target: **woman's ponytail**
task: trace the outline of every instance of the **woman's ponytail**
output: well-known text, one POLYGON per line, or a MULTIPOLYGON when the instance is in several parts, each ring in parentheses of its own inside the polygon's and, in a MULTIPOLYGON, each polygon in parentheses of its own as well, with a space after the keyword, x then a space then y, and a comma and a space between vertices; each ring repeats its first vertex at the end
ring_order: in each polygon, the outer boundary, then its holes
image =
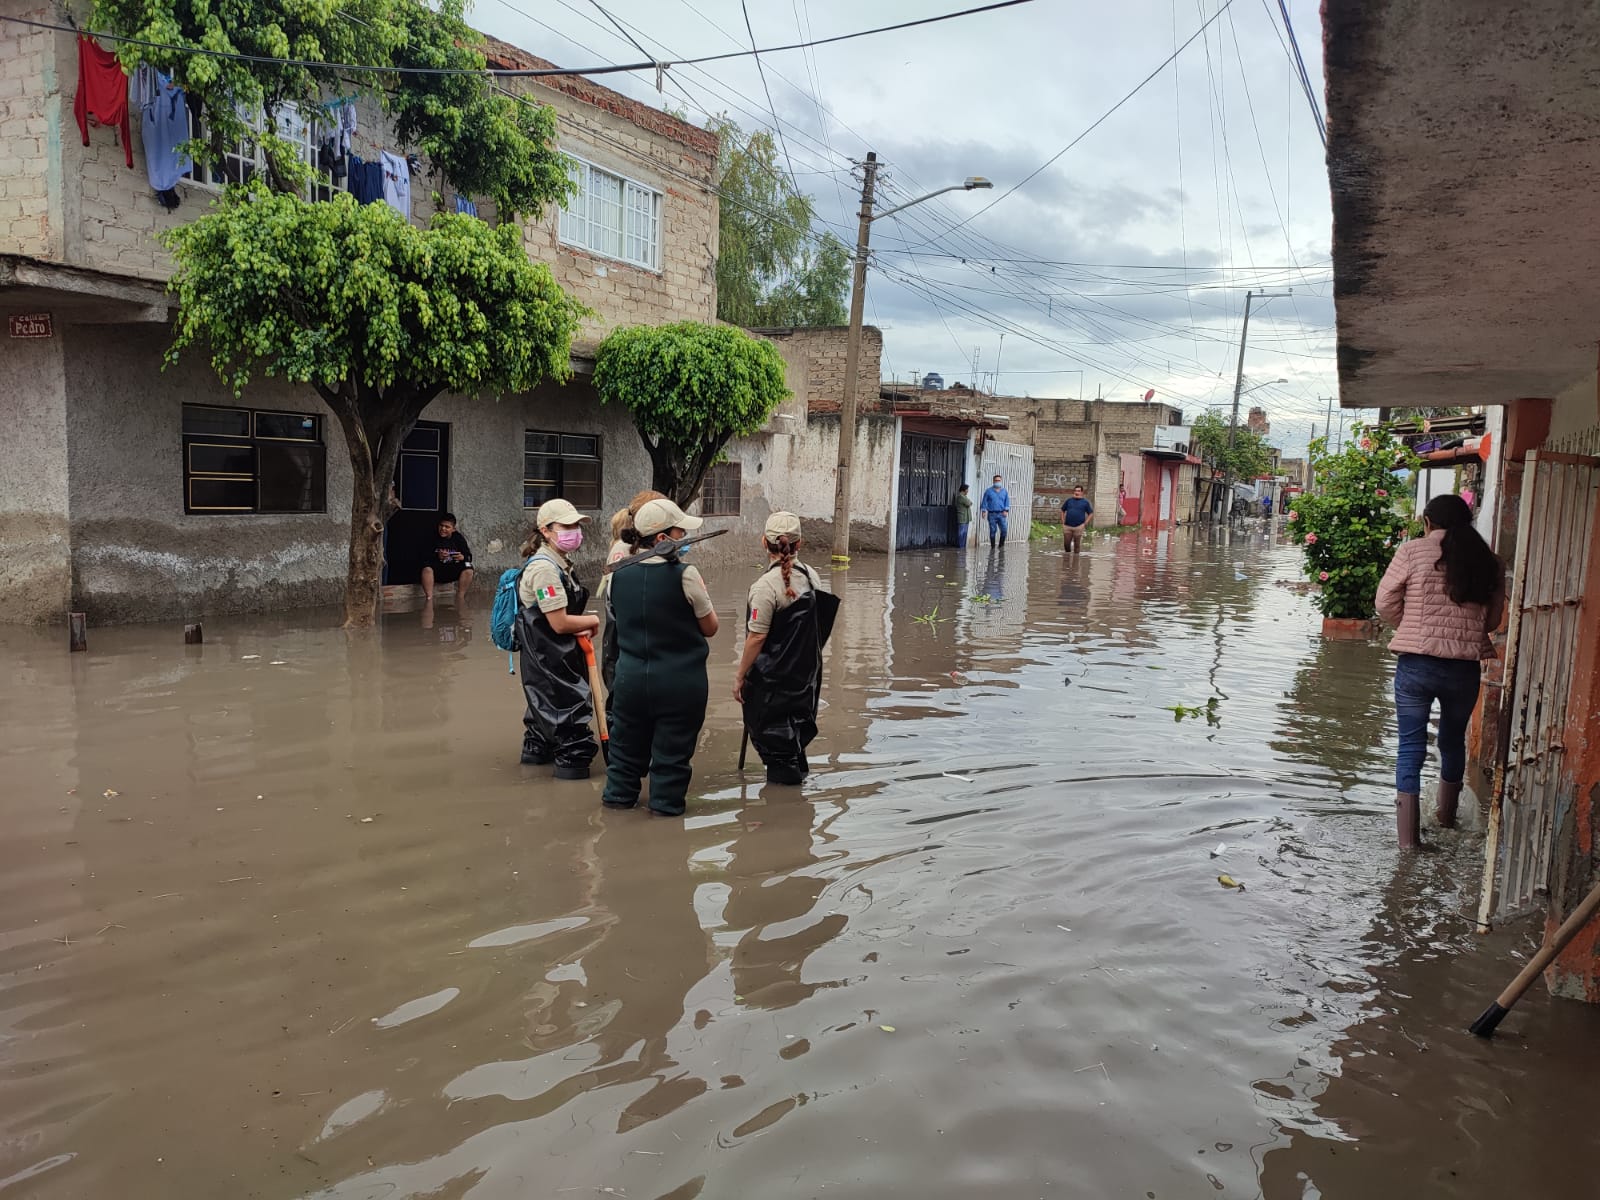
POLYGON ((1456 605, 1474 604, 1487 605, 1503 584, 1503 566, 1499 558, 1472 525, 1470 507, 1457 494, 1435 496, 1426 507, 1423 515, 1434 529, 1443 532, 1436 568, 1445 572, 1447 594, 1456 605))
POLYGON ((796 596, 792 583, 792 568, 799 546, 799 539, 786 534, 779 536, 775 543, 772 539, 763 539, 768 552, 778 557, 785 597, 795 600, 796 596))

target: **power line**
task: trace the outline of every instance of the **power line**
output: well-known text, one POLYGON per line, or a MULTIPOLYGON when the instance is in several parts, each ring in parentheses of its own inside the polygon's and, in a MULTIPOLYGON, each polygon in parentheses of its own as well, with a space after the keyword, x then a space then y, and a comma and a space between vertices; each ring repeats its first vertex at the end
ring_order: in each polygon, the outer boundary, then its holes
POLYGON ((1214 14, 1170 56, 1154 69, 1109 109, 1060 150, 1023 179, 979 210, 956 223, 947 233, 961 227, 985 213, 1014 193, 1056 162, 1108 119, 1169 65, 1225 11, 1231 6, 1234 0, 1226 0, 1214 14))
POLYGON ((0 14, 0 21, 58 32, 87 35, 104 41, 223 60, 258 64, 394 75, 440 76, 479 75, 500 78, 531 78, 555 76, 596 75, 660 70, 821 46, 1018 6, 1034 0, 1000 0, 983 6, 803 42, 668 61, 653 61, 580 68, 433 68, 367 64, 353 64, 249 54, 159 42, 134 37, 85 30, 75 26, 0 14))
POLYGON ((747 0, 740 0, 744 21, 750 40, 759 78, 765 94, 769 111, 772 116, 779 143, 792 181, 796 177, 782 128, 782 123, 778 117, 759 52, 755 51, 756 41, 749 13, 747 0))

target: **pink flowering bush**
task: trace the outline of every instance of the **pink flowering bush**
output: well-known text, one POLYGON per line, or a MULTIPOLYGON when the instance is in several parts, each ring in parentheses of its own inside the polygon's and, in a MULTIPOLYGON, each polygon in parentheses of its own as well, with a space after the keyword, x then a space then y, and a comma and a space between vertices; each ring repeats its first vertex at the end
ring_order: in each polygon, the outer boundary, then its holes
POLYGON ((1299 496, 1287 530, 1291 539, 1304 548, 1306 575, 1321 584, 1316 602, 1324 617, 1366 619, 1373 617, 1377 586, 1393 552, 1393 546, 1407 534, 1412 521, 1396 507, 1399 499, 1390 495, 1396 468, 1416 469, 1417 459, 1382 429, 1368 429, 1338 454, 1329 454, 1323 438, 1311 443, 1315 487, 1312 493, 1299 496))

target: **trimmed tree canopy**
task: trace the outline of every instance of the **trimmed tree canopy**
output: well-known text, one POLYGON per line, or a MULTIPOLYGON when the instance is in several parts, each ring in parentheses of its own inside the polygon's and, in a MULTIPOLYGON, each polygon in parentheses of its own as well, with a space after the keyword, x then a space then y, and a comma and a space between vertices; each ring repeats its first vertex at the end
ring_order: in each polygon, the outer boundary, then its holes
POLYGON ((515 223, 492 229, 476 217, 438 214, 427 229, 416 228, 385 204, 361 205, 344 192, 317 204, 259 187, 229 190, 207 214, 163 236, 177 263, 170 285, 181 303, 169 362, 190 348, 206 348, 216 371, 238 394, 256 372, 312 386, 330 407, 344 434, 353 480, 346 624, 369 625, 375 617, 382 558, 381 535, 387 512, 383 502, 403 440, 427 404, 443 391, 468 394, 527 390, 545 378, 566 378, 571 340, 586 310, 560 290, 547 266, 528 259, 515 223))
POLYGON ((783 360, 772 344, 731 327, 684 322, 654 327, 636 326, 616 329, 600 344, 593 381, 603 403, 620 403, 628 408, 653 463, 653 487, 685 505, 695 498, 707 469, 719 459, 729 438, 754 433, 764 425, 775 408, 789 396, 783 360))

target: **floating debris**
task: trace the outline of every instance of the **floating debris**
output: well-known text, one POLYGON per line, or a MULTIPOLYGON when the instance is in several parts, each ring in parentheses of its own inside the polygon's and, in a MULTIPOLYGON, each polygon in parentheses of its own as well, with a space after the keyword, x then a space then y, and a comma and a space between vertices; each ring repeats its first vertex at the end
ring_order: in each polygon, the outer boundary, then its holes
POLYGON ((1245 891, 1245 885, 1227 874, 1221 874, 1216 878, 1223 888, 1245 891))

